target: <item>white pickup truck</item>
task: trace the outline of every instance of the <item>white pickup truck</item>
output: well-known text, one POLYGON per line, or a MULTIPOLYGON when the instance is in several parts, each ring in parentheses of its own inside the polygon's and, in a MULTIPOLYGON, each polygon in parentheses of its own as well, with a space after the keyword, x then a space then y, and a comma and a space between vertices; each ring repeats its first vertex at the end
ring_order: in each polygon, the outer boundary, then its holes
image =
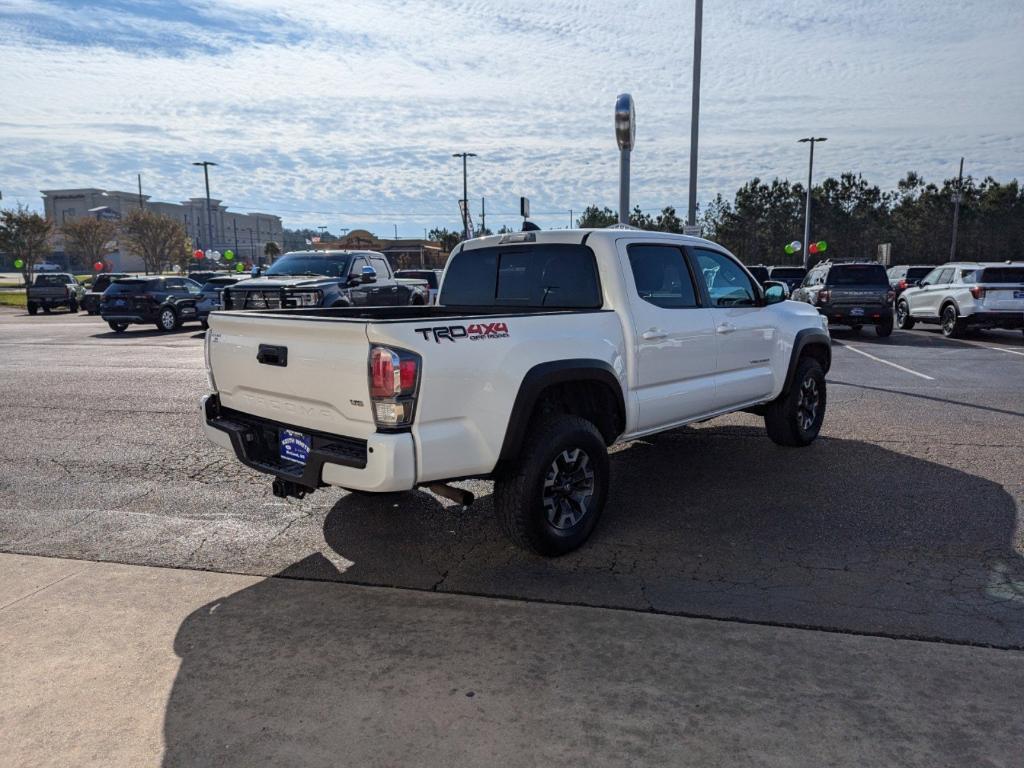
POLYGON ((202 399, 201 422, 207 436, 248 466, 274 476, 274 494, 299 497, 327 484, 364 492, 395 492, 426 486, 450 498, 471 502, 472 495, 444 483, 465 478, 494 478, 494 506, 505 530, 516 544, 545 555, 559 555, 580 546, 592 532, 608 497, 610 445, 743 409, 763 415, 770 439, 783 446, 804 446, 815 440, 824 418, 831 351, 826 322, 811 305, 786 300, 782 283, 763 286, 726 250, 702 238, 615 228, 599 230, 532 231, 474 239, 459 246, 450 258, 442 280, 438 306, 335 308, 213 312, 204 350, 212 393, 202 399))

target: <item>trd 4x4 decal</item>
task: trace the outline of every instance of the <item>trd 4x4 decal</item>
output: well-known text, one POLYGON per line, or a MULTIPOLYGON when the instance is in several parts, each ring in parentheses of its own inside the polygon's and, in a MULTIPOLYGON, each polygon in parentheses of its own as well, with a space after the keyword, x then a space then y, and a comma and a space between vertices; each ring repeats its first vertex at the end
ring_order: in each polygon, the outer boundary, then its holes
POLYGON ((442 339, 454 342, 460 339, 478 340, 507 338, 510 334, 507 324, 503 322, 472 324, 468 326, 461 325, 439 326, 414 329, 414 332, 421 333, 426 341, 433 336, 436 343, 440 343, 442 339))

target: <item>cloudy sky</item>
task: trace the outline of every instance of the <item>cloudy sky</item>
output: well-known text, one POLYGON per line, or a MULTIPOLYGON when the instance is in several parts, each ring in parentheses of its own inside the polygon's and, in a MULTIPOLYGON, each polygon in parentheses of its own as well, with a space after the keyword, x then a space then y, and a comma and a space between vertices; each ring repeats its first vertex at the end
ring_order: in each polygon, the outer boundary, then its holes
MULTIPOLYGON (((212 159, 212 193, 234 209, 278 213, 288 226, 366 227, 379 234, 421 235, 425 226, 457 227, 462 165, 450 153, 471 150, 470 195, 477 218, 481 196, 487 197, 488 225, 515 224, 519 194, 527 195, 543 226, 567 226, 570 209, 617 203, 617 160, 612 129, 614 95, 630 90, 637 103, 638 131, 633 163, 633 201, 650 210, 673 204, 683 213, 687 200, 693 21, 692 1, 483 0, 342 2, 326 0, 231 0, 176 2, 153 0, 0 0, 0 185, 6 206, 18 201, 40 208, 39 189, 84 186, 131 190, 140 171, 146 192, 157 199, 178 200, 202 193, 202 174, 190 161, 212 159)), ((954 174, 961 153, 972 175, 1024 179, 1024 7, 1020 0, 709 0, 705 3, 699 195, 702 202, 754 176, 805 178, 807 148, 795 139, 812 133, 830 138, 816 153, 816 178, 850 169, 889 189, 911 168, 936 181, 954 174)))

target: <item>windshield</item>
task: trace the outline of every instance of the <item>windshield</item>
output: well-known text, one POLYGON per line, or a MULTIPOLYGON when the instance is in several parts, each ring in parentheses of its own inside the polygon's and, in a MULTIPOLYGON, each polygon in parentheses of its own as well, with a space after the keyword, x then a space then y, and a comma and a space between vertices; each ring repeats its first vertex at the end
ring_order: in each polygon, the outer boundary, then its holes
POLYGON ((268 276, 314 276, 347 277, 351 258, 350 254, 319 254, 300 252, 286 254, 276 261, 264 274, 268 276))
POLYGON ((827 285, 870 285, 889 286, 889 281, 884 268, 879 264, 847 264, 832 267, 827 278, 827 285))

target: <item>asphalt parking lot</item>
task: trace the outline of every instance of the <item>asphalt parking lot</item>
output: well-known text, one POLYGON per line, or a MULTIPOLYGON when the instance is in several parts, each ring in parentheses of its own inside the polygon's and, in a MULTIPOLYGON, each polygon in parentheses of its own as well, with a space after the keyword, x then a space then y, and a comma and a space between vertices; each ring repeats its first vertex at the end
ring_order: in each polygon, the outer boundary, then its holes
POLYGON ((523 553, 506 542, 493 518, 489 482, 467 482, 479 500, 466 510, 426 492, 366 498, 327 488, 300 501, 273 498, 269 481, 203 440, 196 426, 196 402, 206 387, 198 325, 167 335, 140 326, 116 337, 98 318, 60 313, 31 318, 20 310, 0 309, 2 412, 7 438, 1 447, 0 551, 266 576, 273 575, 661 613, 1018 649, 1024 648, 1024 472, 1024 335, 996 330, 954 342, 927 328, 880 338, 836 328, 827 417, 821 440, 805 451, 774 447, 755 416, 737 415, 622 446, 614 451, 612 493, 601 527, 586 547, 568 556, 550 561, 523 553))

